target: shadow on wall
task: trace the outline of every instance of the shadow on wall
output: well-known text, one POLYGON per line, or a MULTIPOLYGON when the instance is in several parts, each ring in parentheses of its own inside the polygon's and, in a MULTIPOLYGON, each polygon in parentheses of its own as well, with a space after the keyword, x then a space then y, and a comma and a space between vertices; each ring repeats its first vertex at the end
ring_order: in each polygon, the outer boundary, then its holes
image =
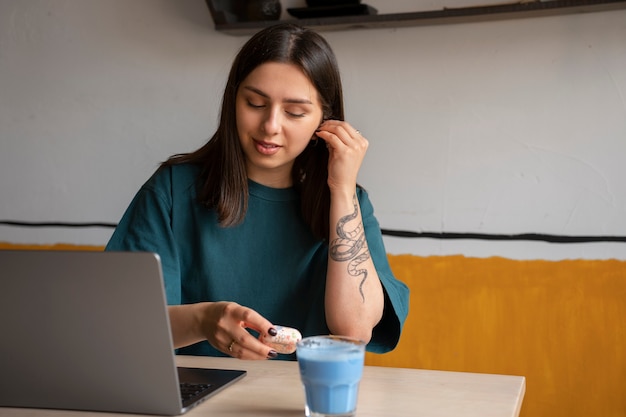
POLYGON ((527 387, 521 413, 522 417, 625 416, 626 412, 626 267, 626 261, 609 260, 521 261, 498 258, 481 259, 452 256, 426 258, 409 255, 388 255, 392 271, 411 288, 410 311, 399 345, 393 352, 382 355, 367 353, 366 364, 371 365, 517 375, 525 376, 527 387))

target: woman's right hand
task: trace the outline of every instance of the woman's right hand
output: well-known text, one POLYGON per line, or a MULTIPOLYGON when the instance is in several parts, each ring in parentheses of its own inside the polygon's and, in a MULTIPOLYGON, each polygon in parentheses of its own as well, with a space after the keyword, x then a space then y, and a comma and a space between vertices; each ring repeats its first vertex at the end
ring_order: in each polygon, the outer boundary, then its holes
POLYGON ((270 347, 262 343, 254 336, 249 333, 247 329, 251 329, 261 334, 275 335, 276 331, 271 323, 251 308, 245 307, 233 302, 206 302, 194 304, 173 306, 168 307, 175 348, 186 346, 206 339, 213 347, 228 355, 241 359, 252 360, 259 360, 277 357, 277 353, 270 347))

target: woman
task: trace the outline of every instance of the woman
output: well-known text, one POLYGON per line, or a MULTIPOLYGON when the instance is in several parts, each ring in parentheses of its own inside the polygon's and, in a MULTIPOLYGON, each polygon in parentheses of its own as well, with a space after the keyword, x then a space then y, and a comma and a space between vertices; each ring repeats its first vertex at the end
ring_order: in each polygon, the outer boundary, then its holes
POLYGON ((161 166, 134 198, 108 244, 107 250, 139 250, 159 253, 162 262, 173 340, 178 353, 221 356, 228 355, 244 359, 277 358, 277 352, 257 339, 257 335, 275 335, 275 324, 298 328, 304 336, 330 333, 350 336, 369 342, 368 351, 385 352, 395 348, 408 310, 408 288, 394 278, 388 265, 380 231, 366 192, 355 182, 369 142, 344 119, 341 81, 334 53, 319 34, 292 24, 280 24, 260 31, 243 46, 232 65, 223 98, 219 127, 209 142, 195 152, 173 156, 161 166))

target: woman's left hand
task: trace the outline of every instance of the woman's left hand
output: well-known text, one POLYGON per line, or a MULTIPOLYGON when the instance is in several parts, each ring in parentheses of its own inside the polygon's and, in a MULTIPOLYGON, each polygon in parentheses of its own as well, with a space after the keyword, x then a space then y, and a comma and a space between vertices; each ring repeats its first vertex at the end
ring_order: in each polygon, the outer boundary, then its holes
POLYGON ((329 252, 325 292, 325 316, 330 333, 346 335, 366 341, 371 339, 373 329, 381 319, 384 307, 384 292, 368 248, 360 205, 356 191, 357 176, 368 147, 368 141, 348 122, 329 120, 322 124, 316 134, 326 142, 329 151, 328 174, 328 185, 330 189, 329 232, 329 252))
POLYGON ((345 121, 333 120, 327 120, 321 124, 316 133, 317 136, 325 141, 329 151, 328 182, 331 192, 335 190, 347 190, 352 193, 356 186, 358 172, 367 150, 369 144, 367 139, 361 135, 361 133, 345 121))

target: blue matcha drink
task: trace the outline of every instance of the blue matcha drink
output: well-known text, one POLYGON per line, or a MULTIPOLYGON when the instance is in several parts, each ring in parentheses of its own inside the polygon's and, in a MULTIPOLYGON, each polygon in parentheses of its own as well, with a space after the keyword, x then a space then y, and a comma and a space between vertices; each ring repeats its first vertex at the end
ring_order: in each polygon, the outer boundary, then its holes
POLYGON ((305 390, 307 410, 306 416, 350 416, 355 412, 357 400, 359 383, 362 375, 365 345, 361 342, 356 340, 334 336, 317 336, 303 339, 298 345, 297 354, 301 376, 305 390))

